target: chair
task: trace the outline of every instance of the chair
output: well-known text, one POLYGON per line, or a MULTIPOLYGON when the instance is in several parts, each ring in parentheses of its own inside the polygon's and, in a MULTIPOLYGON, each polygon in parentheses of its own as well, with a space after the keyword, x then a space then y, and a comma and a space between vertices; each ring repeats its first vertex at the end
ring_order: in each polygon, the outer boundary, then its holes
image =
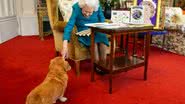
MULTIPOLYGON (((67 24, 62 17, 58 8, 58 0, 46 0, 48 13, 49 18, 52 31, 53 31, 54 40, 55 50, 56 56, 61 55, 59 54, 62 48, 63 36, 62 36, 63 34, 65 25, 67 24)), ((73 60, 75 63, 75 67, 77 76, 81 75, 80 74, 80 61, 84 60, 89 58, 90 56, 88 49, 84 47, 79 43, 76 35, 75 34, 77 31, 75 26, 74 29, 73 28, 71 39, 68 47, 69 51, 69 59, 73 60)), ((67 0, 69 1, 71 0, 67 0)))
MULTIPOLYGON (((185 50, 184 45, 185 47, 185 41, 184 43, 185 38, 184 36, 185 32, 183 28, 185 28, 185 15, 183 15, 183 10, 181 8, 177 7, 165 7, 165 22, 164 27, 168 32, 167 36, 166 34, 165 47, 166 45, 165 50, 175 53, 183 55, 185 55, 185 50)), ((161 37, 153 37, 153 43, 157 43, 155 45, 160 47, 161 45, 161 39, 162 41, 161 37)))

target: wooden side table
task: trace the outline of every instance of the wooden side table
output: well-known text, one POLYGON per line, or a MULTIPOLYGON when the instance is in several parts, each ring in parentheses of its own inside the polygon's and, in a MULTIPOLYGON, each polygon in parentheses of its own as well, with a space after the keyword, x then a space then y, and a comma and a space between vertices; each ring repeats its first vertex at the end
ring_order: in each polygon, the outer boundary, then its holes
POLYGON ((112 91, 112 78, 113 74, 115 74, 123 72, 139 67, 144 66, 144 80, 148 80, 147 79, 148 59, 150 46, 150 33, 153 29, 153 26, 147 26, 141 27, 137 26, 139 27, 125 27, 113 29, 108 29, 101 27, 102 28, 96 27, 91 27, 92 31, 91 40, 91 63, 92 67, 91 76, 91 81, 94 81, 94 71, 96 67, 108 73, 109 77, 109 92, 111 95, 112 91), (147 32, 146 36, 145 34, 144 49, 144 59, 136 56, 129 56, 127 47, 126 53, 122 51, 124 49, 120 49, 116 50, 115 47, 116 40, 116 36, 121 35, 127 35, 136 34, 139 32, 147 32), (109 57, 107 57, 107 60, 96 62, 95 63, 94 45, 94 35, 95 31, 98 32, 100 32, 108 34, 111 36, 111 42, 110 47, 111 51, 109 57), (116 56, 116 52, 118 52, 119 50, 124 54, 121 56, 116 56))
POLYGON ((38 7, 38 13, 37 11, 38 17, 39 31, 39 36, 41 40, 44 40, 44 36, 46 36, 52 33, 52 31, 46 32, 45 33, 43 27, 44 29, 43 25, 43 21, 44 23, 43 18, 48 16, 47 7, 38 7))

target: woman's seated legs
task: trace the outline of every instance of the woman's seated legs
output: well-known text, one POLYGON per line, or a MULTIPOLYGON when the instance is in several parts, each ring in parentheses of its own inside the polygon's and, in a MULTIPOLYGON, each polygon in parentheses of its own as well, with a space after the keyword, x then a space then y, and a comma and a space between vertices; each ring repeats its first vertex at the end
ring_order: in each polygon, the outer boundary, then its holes
MULTIPOLYGON (((107 53, 106 52, 107 46, 105 44, 101 43, 97 44, 99 43, 95 43, 95 62, 102 62, 106 62, 107 53)), ((107 74, 105 72, 97 68, 96 67, 96 72, 101 75, 107 74)), ((103 64, 105 63, 101 63, 103 64)))
POLYGON ((102 43, 100 43, 99 46, 99 53, 100 61, 101 61, 105 62, 107 55, 107 45, 106 45, 102 43))
POLYGON ((107 51, 107 46, 105 44, 101 43, 95 43, 95 60, 96 62, 101 61, 105 61, 107 56, 106 49, 107 51))

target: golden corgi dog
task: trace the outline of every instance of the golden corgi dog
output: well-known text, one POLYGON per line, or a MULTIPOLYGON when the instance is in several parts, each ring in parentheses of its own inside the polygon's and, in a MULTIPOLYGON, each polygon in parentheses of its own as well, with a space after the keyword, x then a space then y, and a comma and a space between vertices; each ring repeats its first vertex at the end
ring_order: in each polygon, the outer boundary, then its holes
POLYGON ((50 61, 49 70, 49 71, 46 77, 43 82, 31 91, 28 95, 26 100, 26 104, 51 104, 56 103, 57 98, 58 99, 63 102, 64 102, 68 99, 67 98, 63 96, 66 88, 67 86, 68 78, 67 71, 71 69, 71 67, 67 61, 65 61, 65 59, 61 57, 56 57, 50 61))

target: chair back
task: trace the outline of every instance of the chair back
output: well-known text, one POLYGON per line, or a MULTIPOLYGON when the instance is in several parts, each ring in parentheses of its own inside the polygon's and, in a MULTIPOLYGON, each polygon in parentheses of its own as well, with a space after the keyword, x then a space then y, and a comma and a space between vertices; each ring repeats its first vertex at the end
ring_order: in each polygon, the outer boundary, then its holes
POLYGON ((68 22, 69 19, 72 13, 72 8, 73 4, 74 4, 78 1, 76 0, 58 0, 58 7, 60 11, 61 15, 62 13, 63 21, 68 22))
POLYGON ((72 11, 72 5, 78 1, 76 0, 46 0, 48 15, 50 23, 50 25, 52 29, 52 31, 56 30, 60 32, 63 32, 64 30, 64 28, 68 21, 71 15, 72 11))
POLYGON ((46 0, 47 7, 49 20, 50 21, 50 25, 53 30, 54 24, 58 19, 58 12, 56 11, 58 11, 57 7, 58 9, 57 2, 58 4, 58 0, 46 0))
POLYGON ((183 15, 182 9, 179 7, 165 7, 166 13, 165 11, 165 15, 166 19, 165 17, 165 23, 168 24, 172 23, 176 23, 177 17, 177 15, 183 15))

